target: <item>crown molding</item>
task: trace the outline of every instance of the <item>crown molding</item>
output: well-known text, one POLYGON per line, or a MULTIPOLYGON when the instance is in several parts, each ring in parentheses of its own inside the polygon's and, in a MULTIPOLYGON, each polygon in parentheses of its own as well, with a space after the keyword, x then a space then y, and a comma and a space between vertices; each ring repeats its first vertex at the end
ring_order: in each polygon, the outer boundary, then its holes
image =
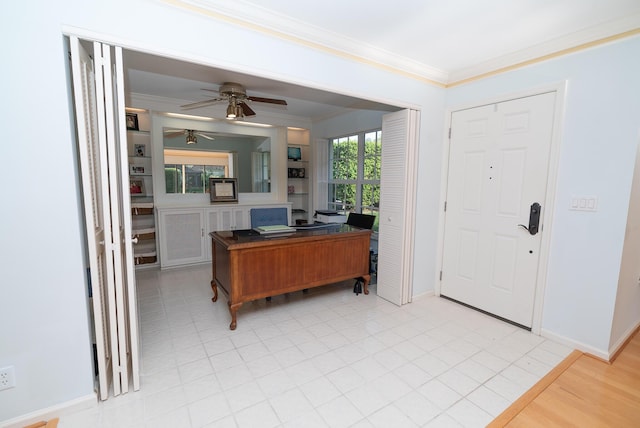
POLYGON ((483 62, 468 68, 454 71, 450 73, 450 80, 446 87, 455 86, 486 77, 565 55, 635 35, 640 34, 640 13, 620 19, 608 22, 604 24, 592 27, 543 43, 483 62))
POLYGON ((253 4, 240 0, 232 2, 217 0, 164 0, 165 2, 181 8, 222 20, 256 31, 323 51, 338 56, 364 63, 396 73, 405 75, 443 87, 449 79, 448 73, 417 61, 341 35, 253 4))
POLYGON ((163 0, 165 3, 200 14, 312 48, 376 67, 441 87, 455 86, 547 60, 638 34, 640 30, 640 13, 631 15, 595 26, 524 49, 505 55, 462 69, 445 71, 414 60, 338 34, 273 11, 261 6, 241 0, 230 2, 226 0, 163 0))

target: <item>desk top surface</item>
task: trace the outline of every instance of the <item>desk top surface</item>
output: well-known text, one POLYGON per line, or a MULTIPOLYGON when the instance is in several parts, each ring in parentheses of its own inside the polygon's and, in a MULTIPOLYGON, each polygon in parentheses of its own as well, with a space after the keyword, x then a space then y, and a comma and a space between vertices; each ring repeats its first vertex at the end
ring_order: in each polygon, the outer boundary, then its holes
POLYGON ((235 246, 240 246, 267 245, 285 240, 286 241, 295 241, 304 239, 325 238, 337 237, 343 234, 365 234, 370 235, 371 230, 359 228, 345 224, 330 224, 320 227, 297 227, 295 232, 272 234, 261 234, 251 229, 241 230, 210 232, 211 238, 223 244, 228 247, 235 246))

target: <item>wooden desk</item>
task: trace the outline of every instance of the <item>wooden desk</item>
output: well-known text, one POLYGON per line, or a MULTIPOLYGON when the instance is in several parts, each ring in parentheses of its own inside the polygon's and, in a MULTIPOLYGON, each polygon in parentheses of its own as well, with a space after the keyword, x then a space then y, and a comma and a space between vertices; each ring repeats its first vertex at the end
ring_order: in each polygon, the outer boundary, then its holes
POLYGON ((302 290, 359 277, 364 279, 363 293, 368 295, 369 269, 370 230, 356 228, 348 225, 341 224, 326 228, 300 231, 284 236, 265 236, 251 230, 216 232, 210 233, 212 241, 212 269, 213 277, 211 285, 214 294, 212 301, 217 302, 219 286, 227 295, 231 319, 230 330, 236 329, 236 313, 243 303, 280 294, 302 290))

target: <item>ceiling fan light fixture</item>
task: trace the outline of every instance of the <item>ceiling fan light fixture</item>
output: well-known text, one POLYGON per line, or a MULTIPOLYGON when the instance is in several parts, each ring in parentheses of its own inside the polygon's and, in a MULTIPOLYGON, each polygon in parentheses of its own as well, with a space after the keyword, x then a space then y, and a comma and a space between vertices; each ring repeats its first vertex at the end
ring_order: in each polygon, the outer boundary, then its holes
POLYGON ((229 119, 235 119, 236 117, 236 108, 230 103, 227 108, 226 114, 226 118, 229 119))
POLYGON ((226 118, 229 119, 236 119, 238 115, 237 114, 237 108, 236 97, 232 95, 229 99, 229 104, 227 108, 226 114, 226 118))
POLYGON ((196 144, 197 142, 197 138, 194 134, 194 131, 192 130, 187 130, 186 143, 187 145, 196 144))

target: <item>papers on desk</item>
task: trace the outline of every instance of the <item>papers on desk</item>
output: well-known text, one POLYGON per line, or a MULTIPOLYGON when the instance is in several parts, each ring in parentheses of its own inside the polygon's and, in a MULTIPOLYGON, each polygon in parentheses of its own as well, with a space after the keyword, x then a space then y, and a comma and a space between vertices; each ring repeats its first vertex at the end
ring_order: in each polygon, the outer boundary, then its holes
POLYGON ((261 234, 275 234, 292 233, 296 231, 296 229, 285 225, 271 225, 267 226, 262 226, 254 228, 253 230, 261 234))

